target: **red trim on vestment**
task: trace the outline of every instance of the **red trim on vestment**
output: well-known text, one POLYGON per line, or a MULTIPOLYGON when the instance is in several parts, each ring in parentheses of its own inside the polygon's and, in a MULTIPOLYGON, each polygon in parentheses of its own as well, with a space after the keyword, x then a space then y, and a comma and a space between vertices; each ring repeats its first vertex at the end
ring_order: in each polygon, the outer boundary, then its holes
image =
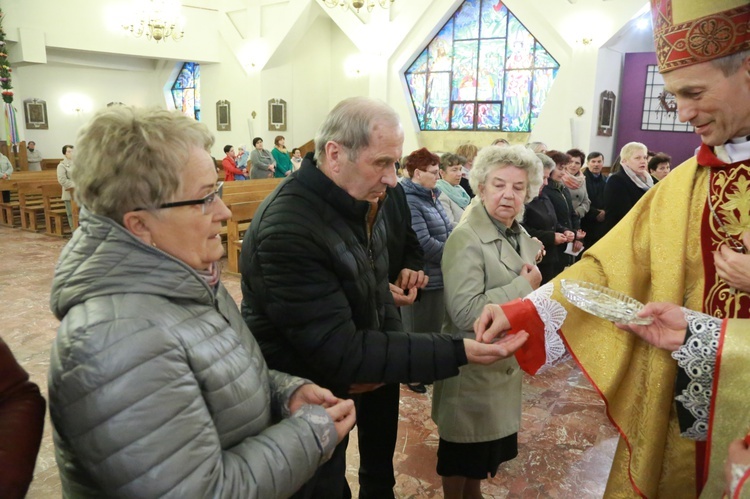
POLYGON ((705 167, 718 167, 727 166, 727 164, 718 158, 714 153, 712 148, 704 143, 701 144, 697 152, 696 157, 698 164, 705 167))
POLYGON ((705 485, 705 479, 701 478, 708 475, 707 447, 707 446, 705 441, 695 441, 696 448, 695 467, 696 475, 696 497, 699 497, 705 485))
POLYGON ((628 473, 629 479, 634 490, 640 497, 645 498, 647 497, 639 488, 636 484, 631 472, 630 462, 632 461, 632 447, 623 431, 610 415, 609 408, 609 403, 607 399, 591 377, 587 372, 570 347, 561 328, 559 332, 562 339, 565 344, 567 350, 571 355, 585 376, 605 403, 606 414, 612 425, 616 428, 624 442, 627 444, 629 459, 628 468, 628 473))
POLYGON ((729 321, 723 319, 719 340, 712 386, 712 393, 709 411, 708 436, 706 443, 705 466, 704 473, 702 477, 701 491, 708 478, 709 466, 711 456, 711 445, 713 425, 716 412, 715 407, 715 403, 718 392, 718 388, 720 375, 720 370, 722 358, 722 352, 725 340, 726 329, 729 321))
POLYGON ((545 332, 544 324, 531 300, 515 299, 509 302, 500 305, 504 312, 511 326, 509 334, 514 334, 524 330, 529 333, 529 338, 515 353, 516 360, 521 368, 530 375, 534 375, 546 363, 545 332))
POLYGON ((737 486, 732 496, 732 499, 740 499, 740 493, 742 489, 744 484, 750 480, 750 469, 748 469, 739 481, 737 486))

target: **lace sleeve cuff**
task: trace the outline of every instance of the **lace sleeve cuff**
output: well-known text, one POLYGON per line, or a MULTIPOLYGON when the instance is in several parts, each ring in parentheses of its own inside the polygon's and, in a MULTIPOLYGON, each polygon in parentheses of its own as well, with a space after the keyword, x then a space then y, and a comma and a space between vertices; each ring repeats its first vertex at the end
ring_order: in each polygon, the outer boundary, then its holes
POLYGON ((688 333, 685 344, 671 354, 688 380, 687 387, 681 390, 675 399, 690 415, 694 420, 691 426, 681 433, 683 437, 695 440, 706 440, 707 436, 712 389, 722 321, 708 315, 689 310, 683 309, 688 326, 688 333))
POLYGON ((543 368, 554 364, 564 356, 566 350, 558 331, 566 316, 566 312, 562 305, 551 298, 553 289, 552 283, 548 283, 531 293, 524 300, 517 300, 501 305, 511 326, 511 333, 526 330, 530 336, 526 343, 516 353, 516 358, 521 368, 526 372, 533 375, 543 368))

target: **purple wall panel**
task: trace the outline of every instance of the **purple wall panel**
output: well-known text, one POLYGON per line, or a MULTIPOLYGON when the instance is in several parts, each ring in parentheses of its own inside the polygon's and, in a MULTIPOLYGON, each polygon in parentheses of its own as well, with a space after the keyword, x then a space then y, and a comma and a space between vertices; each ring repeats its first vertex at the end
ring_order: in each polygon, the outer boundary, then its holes
POLYGON ((700 139, 695 133, 673 132, 662 132, 641 130, 644 97, 647 66, 656 64, 656 55, 652 52, 646 53, 629 53, 625 54, 621 91, 619 98, 619 113, 616 131, 616 155, 626 143, 634 141, 643 143, 651 150, 659 152, 665 152, 673 157, 672 166, 678 165, 690 157, 694 155, 695 150, 700 144, 700 139))

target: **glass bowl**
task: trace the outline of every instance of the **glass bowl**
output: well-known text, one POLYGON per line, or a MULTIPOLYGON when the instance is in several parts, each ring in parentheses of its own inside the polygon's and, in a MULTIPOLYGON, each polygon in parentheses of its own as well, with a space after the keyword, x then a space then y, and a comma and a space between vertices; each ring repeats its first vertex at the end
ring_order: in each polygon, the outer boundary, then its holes
POLYGON ((653 321, 653 317, 639 317, 635 315, 644 307, 642 303, 620 292, 595 284, 577 280, 561 279, 561 292, 569 302, 581 309, 595 316, 617 323, 637 325, 650 325, 653 321))

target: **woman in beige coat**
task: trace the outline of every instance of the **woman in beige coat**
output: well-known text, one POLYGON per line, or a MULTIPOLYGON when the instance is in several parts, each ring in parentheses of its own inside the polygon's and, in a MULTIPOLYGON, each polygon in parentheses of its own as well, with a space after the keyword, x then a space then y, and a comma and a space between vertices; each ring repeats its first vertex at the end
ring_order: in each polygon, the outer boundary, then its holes
MULTIPOLYGON (((506 147, 490 146, 482 150, 475 160, 470 176, 471 185, 481 202, 468 211, 447 240, 442 259, 446 309, 443 332, 473 337, 473 325, 487 303, 502 303, 525 296, 540 285, 541 275, 535 263, 540 247, 519 224, 524 206, 539 189, 542 181, 542 167, 535 154, 521 146, 506 147)), ((522 374, 515 358, 511 357, 489 366, 463 366, 458 376, 435 383, 432 416, 438 426, 440 436, 437 471, 442 476, 445 499, 480 497, 480 480, 495 475, 500 464, 517 456, 517 434, 520 424, 522 374)))

